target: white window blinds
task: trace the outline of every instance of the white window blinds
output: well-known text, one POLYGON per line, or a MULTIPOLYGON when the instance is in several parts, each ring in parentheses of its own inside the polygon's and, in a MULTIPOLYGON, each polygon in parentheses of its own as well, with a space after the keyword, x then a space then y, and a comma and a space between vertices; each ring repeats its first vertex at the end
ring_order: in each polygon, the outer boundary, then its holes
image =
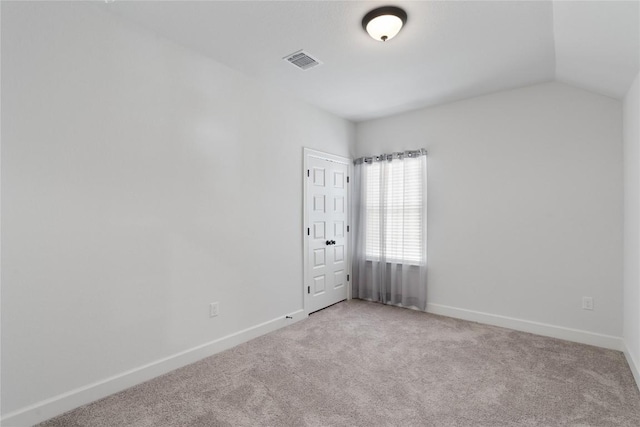
POLYGON ((424 237, 423 219, 425 204, 424 196, 423 159, 406 157, 400 160, 374 162, 365 166, 366 198, 366 240, 365 253, 367 258, 374 260, 385 259, 394 262, 413 264, 424 264, 426 257, 422 242, 424 237))

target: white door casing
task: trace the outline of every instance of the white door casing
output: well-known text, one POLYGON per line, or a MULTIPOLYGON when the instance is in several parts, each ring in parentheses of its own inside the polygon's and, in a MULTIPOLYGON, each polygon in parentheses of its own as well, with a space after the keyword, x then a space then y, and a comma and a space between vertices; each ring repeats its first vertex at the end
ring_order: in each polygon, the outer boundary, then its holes
POLYGON ((304 309, 307 314, 321 309, 350 297, 350 280, 349 195, 349 175, 351 168, 351 159, 340 157, 304 148, 304 194, 304 227, 303 231, 304 241, 304 309))

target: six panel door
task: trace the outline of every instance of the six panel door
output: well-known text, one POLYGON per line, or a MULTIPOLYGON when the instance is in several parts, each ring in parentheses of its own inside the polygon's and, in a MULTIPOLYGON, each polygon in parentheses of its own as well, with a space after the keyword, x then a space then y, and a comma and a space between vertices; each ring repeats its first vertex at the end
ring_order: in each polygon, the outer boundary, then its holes
POLYGON ((348 248, 347 226, 348 222, 347 177, 348 165, 324 159, 309 156, 307 164, 308 170, 307 175, 308 253, 306 300, 308 313, 319 310, 347 298, 348 248))

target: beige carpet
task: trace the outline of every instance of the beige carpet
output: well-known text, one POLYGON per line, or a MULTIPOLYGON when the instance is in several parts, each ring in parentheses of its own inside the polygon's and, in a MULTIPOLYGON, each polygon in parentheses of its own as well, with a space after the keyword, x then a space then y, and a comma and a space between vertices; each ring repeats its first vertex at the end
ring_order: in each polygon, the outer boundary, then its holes
POLYGON ((355 300, 341 303, 314 314, 310 318, 158 378, 75 410, 42 424, 49 427, 60 426, 354 426, 640 426, 640 396, 623 355, 619 352, 368 302, 355 300))

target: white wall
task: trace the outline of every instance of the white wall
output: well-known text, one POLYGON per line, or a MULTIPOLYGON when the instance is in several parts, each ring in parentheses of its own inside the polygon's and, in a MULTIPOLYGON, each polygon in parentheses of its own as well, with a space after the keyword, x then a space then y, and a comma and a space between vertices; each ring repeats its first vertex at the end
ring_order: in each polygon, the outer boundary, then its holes
POLYGON ((355 134, 355 125, 259 85, 220 64, 122 22, 91 4, 69 3, 2 3, 2 414, 7 415, 43 401, 270 320, 302 309, 302 146, 349 157, 355 134), (210 320, 207 304, 220 301, 220 317, 210 320))
POLYGON ((639 224, 640 212, 640 130, 639 122, 640 112, 639 106, 640 92, 640 75, 639 73, 624 100, 624 117, 623 121, 624 149, 624 260, 624 336, 627 358, 636 378, 636 382, 640 385, 640 268, 639 264, 640 254, 640 228, 639 224))
POLYGON ((428 299, 430 311, 463 317, 595 344, 619 348, 622 331, 622 109, 619 101, 559 83, 546 83, 358 124, 356 153, 363 155, 424 147, 428 150, 428 299), (594 297, 594 311, 581 309, 583 295, 594 297))

